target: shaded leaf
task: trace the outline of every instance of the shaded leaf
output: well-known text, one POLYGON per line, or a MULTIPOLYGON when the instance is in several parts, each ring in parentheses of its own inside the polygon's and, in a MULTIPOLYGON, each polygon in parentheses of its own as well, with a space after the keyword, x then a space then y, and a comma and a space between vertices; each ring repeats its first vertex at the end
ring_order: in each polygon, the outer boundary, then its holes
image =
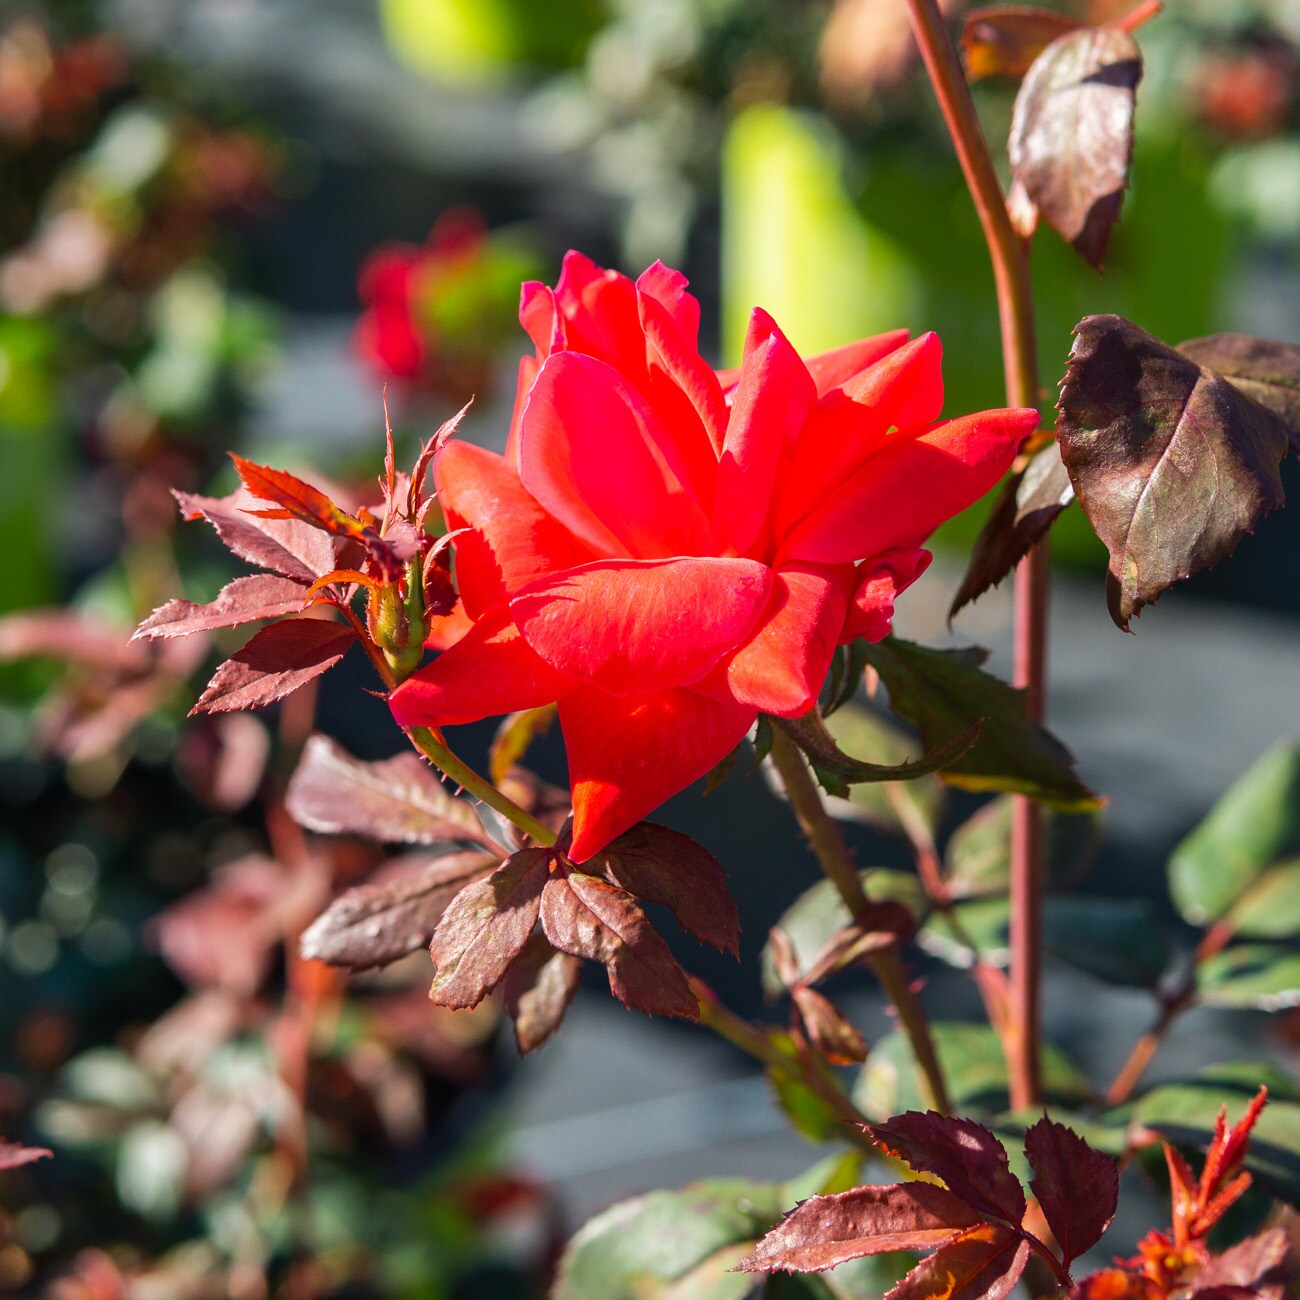
POLYGON ((1183 917, 1193 925, 1204 925, 1224 917, 1275 861, 1300 852, 1300 748, 1283 742, 1258 759, 1220 798, 1203 821, 1178 844, 1169 860, 1169 885, 1173 900, 1183 917))
POLYGON ((1142 74, 1141 54, 1132 35, 1116 26, 1079 29, 1058 37, 1032 62, 1016 98, 1008 147, 1015 184, 1054 229, 1096 268, 1100 269, 1121 205, 1132 158, 1135 93, 1142 74))
POLYGON ((1052 10, 1018 5, 1001 5, 971 10, 966 14, 961 35, 961 47, 968 78, 973 81, 992 76, 1023 78, 1037 58, 1053 40, 1080 27, 1078 22, 1052 10))
POLYGON ((282 620, 262 628, 240 651, 221 664, 191 711, 191 715, 261 707, 287 696, 337 664, 355 640, 351 628, 335 623, 307 617, 282 620))
POLYGON ((1116 986, 1155 988, 1171 957, 1170 941, 1156 905, 1145 899, 1112 899, 1077 896, 1064 896, 1047 899, 1043 917, 1043 941, 1045 949, 1061 960, 1116 986))
POLYGON ((868 1128, 872 1138, 883 1150, 910 1165, 915 1170, 940 1177, 949 1190, 986 1216, 1003 1219, 1018 1229, 1025 1214, 1026 1202, 1023 1187, 1010 1171, 1006 1150, 993 1132, 970 1120, 928 1112, 910 1111, 868 1128))
POLYGON ((0 1139, 0 1171, 20 1167, 41 1159, 54 1157, 50 1149, 32 1147, 0 1139))
POLYGON ((316 733, 309 738, 286 792, 286 808, 298 823, 318 832, 360 834, 380 841, 430 845, 459 841, 477 842, 494 848, 469 800, 455 797, 426 762, 411 752, 376 762, 359 761, 331 738, 316 733))
POLYGON ((725 872, 711 853, 685 835, 653 823, 641 822, 612 842, 584 866, 640 900, 668 907, 682 928, 700 940, 738 957, 740 924, 736 905, 727 887, 725 872))
POLYGON ((887 688, 892 709, 918 726, 927 745, 979 724, 974 743, 942 771, 944 781, 967 789, 1008 791, 1026 794, 1061 809, 1080 811, 1099 807, 1101 801, 1076 778, 1071 754, 1054 736, 1028 716, 1023 692, 980 670, 988 654, 981 649, 933 650, 891 636, 868 647, 869 659, 887 688))
POLYGON ((775 1271, 822 1272, 844 1262, 872 1254, 903 1250, 926 1251, 945 1244, 981 1220, 966 1202, 948 1190, 921 1181, 887 1186, 864 1186, 835 1195, 813 1197, 802 1202, 768 1233, 738 1267, 746 1272, 775 1271))
POLYGON ((245 488, 258 500, 274 502, 280 507, 280 511, 257 510, 253 512, 260 518, 273 519, 281 518, 296 519, 327 532, 354 539, 362 537, 365 531, 361 522, 348 512, 341 509, 323 492, 288 472, 256 464, 232 452, 230 456, 245 488))
POLYGON ((785 730, 808 757, 813 771, 819 782, 830 794, 847 797, 850 785, 863 782, 905 781, 947 768, 970 750, 980 733, 981 718, 951 733, 920 759, 897 765, 878 764, 854 758, 842 752, 815 709, 797 719, 775 719, 775 724, 785 730))
POLYGON ((503 1000, 513 1023, 517 1045, 522 1054, 539 1048, 557 1029, 578 987, 580 968, 579 958, 556 950, 542 933, 534 933, 507 973, 503 985, 503 1000))
POLYGON ((186 786, 210 809, 227 814, 238 811, 252 801, 261 786, 271 751, 271 737, 262 721, 245 713, 235 712, 216 716, 203 725, 188 727, 179 737, 176 754, 177 769, 186 786))
POLYGON ((965 606, 1002 581, 1039 540, 1046 536, 1056 519, 1074 498, 1074 490, 1061 458, 1058 444, 1053 440, 1035 454, 1023 468, 1015 471, 1005 483, 975 542, 966 572, 949 608, 950 621, 965 606))
POLYGON ((665 1014, 693 1020, 698 1018, 698 1003, 663 939, 659 936, 631 895, 597 877, 574 871, 548 880, 542 897, 541 918, 546 937, 560 950, 605 964, 612 993, 624 1003, 652 1014, 665 1014))
POLYGON ((547 849, 525 849, 512 855, 493 874, 462 889, 445 910, 432 939, 430 951, 437 969, 429 998, 440 1005, 458 1009, 474 1006, 502 980, 509 966, 527 942, 538 919, 540 903, 553 854, 547 849))
POLYGON ((1066 1126, 1044 1117, 1025 1134, 1025 1154, 1035 1173, 1030 1186, 1060 1247, 1062 1261, 1068 1270, 1071 1263, 1098 1243, 1113 1219, 1118 1199, 1118 1166, 1112 1158, 1092 1149, 1079 1135, 1066 1126))
POLYGON ((1232 945, 1199 964, 1196 974, 1197 998, 1204 1004, 1223 1007, 1278 1011, 1300 1005, 1300 953, 1279 945, 1261 944, 1232 945))
POLYGON ((831 1065, 861 1064, 867 1057, 867 1043, 864 1037, 826 997, 806 985, 792 989, 792 999, 807 1038, 831 1065))
POLYGON ((444 910, 459 891, 469 883, 486 875, 501 859, 478 851, 465 851, 434 858, 399 859, 378 871, 372 879, 341 894, 302 934, 299 947, 303 957, 360 970, 384 965, 429 945, 444 910))
POLYGON ((1079 324, 1060 396, 1058 426, 1061 453, 1083 510, 1109 552, 1108 603, 1113 621, 1127 631, 1131 618, 1176 582, 1221 561, 1284 498, 1278 467, 1287 447, 1286 429, 1278 419, 1225 381, 1119 316, 1089 316, 1079 324))
POLYGON ((1248 1288, 1253 1292, 1262 1287, 1276 1286, 1278 1298, 1285 1294, 1284 1266, 1289 1255, 1289 1241, 1285 1228, 1273 1227, 1237 1244, 1210 1260, 1191 1279, 1192 1297, 1201 1296, 1212 1288, 1248 1288))
POLYGON ((1179 345, 1178 351, 1203 367, 1221 376, 1247 396, 1279 418, 1288 430, 1292 450, 1300 454, 1300 345, 1233 333, 1222 333, 1187 341, 1179 345))
POLYGON ((294 580, 266 574, 236 578, 222 589, 214 601, 203 606, 183 599, 174 599, 156 610, 139 625, 132 638, 174 637, 238 626, 247 622, 276 618, 301 612, 306 598, 307 588, 294 580))
POLYGON ((256 498, 242 488, 230 496, 223 498, 209 498, 181 492, 174 493, 183 516, 188 519, 204 518, 213 526, 221 540, 234 554, 252 564, 309 584, 336 568, 334 548, 329 536, 311 526, 295 520, 276 520, 257 517, 248 513, 256 504, 256 498))
POLYGON ((490 748, 489 761, 489 775, 494 784, 500 785, 510 771, 522 758, 534 740, 548 731, 556 716, 558 706, 553 703, 510 714, 502 721, 490 748))
POLYGON ((1012 1289, 1026 1267, 1030 1246, 1019 1234, 986 1222, 971 1228, 918 1264, 883 1300, 974 1300, 1002 1300, 1012 1289))
POLYGON ((945 850, 945 868, 950 891, 955 898, 1007 892, 1010 878, 1010 841, 1013 803, 1010 796, 999 796, 984 804, 952 833, 945 850))

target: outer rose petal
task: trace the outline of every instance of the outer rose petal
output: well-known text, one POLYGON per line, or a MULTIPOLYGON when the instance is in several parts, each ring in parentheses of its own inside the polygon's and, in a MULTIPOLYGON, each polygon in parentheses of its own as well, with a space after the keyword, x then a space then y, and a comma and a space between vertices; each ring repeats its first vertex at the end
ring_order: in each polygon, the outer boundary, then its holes
POLYGON ((572 250, 565 255, 555 291, 557 304, 564 318, 565 348, 604 360, 628 376, 638 379, 645 374, 645 341, 639 326, 636 294, 632 281, 617 271, 602 268, 580 253, 572 250))
POLYGON ((674 320, 686 343, 693 349, 698 350, 698 336, 700 313, 699 301, 686 290, 689 282, 682 273, 667 267, 660 261, 656 261, 634 282, 639 295, 647 295, 657 300, 674 320))
POLYGON ((555 292, 548 286, 536 281, 528 281, 521 286, 519 314, 520 323, 533 341, 538 358, 543 360, 555 351, 562 350, 565 346, 564 321, 557 303, 555 292))
POLYGON ((506 460, 517 472, 519 460, 518 453, 518 446, 521 418, 532 384, 541 365, 535 357, 525 355, 521 358, 518 372, 516 394, 509 427, 504 455, 506 460))
POLYGON ((593 552, 547 513, 523 487, 515 470, 502 456, 468 443, 453 440, 440 451, 434 472, 439 496, 451 528, 466 526, 474 531, 456 540, 456 580, 465 608, 475 618, 505 603, 518 589, 542 575, 581 564, 593 558, 593 552))
POLYGON ((471 631, 443 654, 402 683, 389 697, 390 708, 399 726, 444 726, 466 723, 551 703, 572 691, 576 684, 545 663, 527 645, 503 608, 476 623, 471 631))
POLYGON ((703 677, 725 653, 747 640, 767 604, 772 588, 772 571, 763 564, 740 558, 687 557, 660 561, 599 561, 541 580, 525 589, 511 601, 510 612, 528 644, 549 664, 573 678, 589 681, 612 694, 631 695, 686 685, 703 677))
POLYGON ((735 393, 725 443, 719 463, 716 502, 714 510, 715 541, 721 550, 744 554, 759 540, 768 517, 782 449, 794 444, 815 403, 815 388, 802 361, 768 314, 757 309, 752 314, 745 347, 745 359, 735 393))
POLYGON ((1039 425, 1039 414, 1031 409, 985 411, 940 424, 916 436, 892 438, 804 519, 782 545, 777 567, 798 559, 834 564, 897 548, 918 546, 935 528, 990 490, 1008 470, 1023 439, 1039 425))
POLYGON ((707 553, 711 531, 698 503, 687 494, 659 451, 659 443, 668 441, 643 398, 612 367, 590 356, 566 351, 548 358, 533 385, 521 421, 520 472, 525 489, 554 517, 601 555, 649 558, 707 553))
POLYGON ((860 637, 872 643, 883 639, 891 630, 894 599, 924 573, 932 559, 931 552, 919 548, 892 550, 858 566, 858 585, 851 600, 839 640, 846 644, 860 637))
POLYGON ((559 715, 567 750, 574 809, 573 841, 569 856, 578 864, 645 817, 663 801, 709 771, 738 744, 755 721, 757 711, 746 706, 708 699, 685 688, 621 698, 592 687, 584 687, 560 700, 559 715))
POLYGON ((720 664, 693 688, 718 699, 732 700, 776 716, 799 717, 814 705, 829 667, 845 617, 855 572, 847 565, 828 568, 808 565, 776 572, 772 600, 755 634, 747 644, 720 664))

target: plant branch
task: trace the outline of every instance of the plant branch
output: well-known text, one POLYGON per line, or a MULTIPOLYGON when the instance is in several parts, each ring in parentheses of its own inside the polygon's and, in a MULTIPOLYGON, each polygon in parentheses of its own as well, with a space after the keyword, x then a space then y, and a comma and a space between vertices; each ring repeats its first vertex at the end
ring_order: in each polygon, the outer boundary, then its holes
POLYGON ((532 816, 454 754, 436 732, 428 728, 416 726, 404 729, 415 748, 447 777, 472 796, 495 810, 542 847, 553 845, 558 837, 552 830, 532 816))
MULTIPOLYGON (((936 0, 907 0, 915 36, 981 223, 993 268, 998 303, 1007 401, 1015 407, 1038 407, 1040 398, 1028 247, 1012 226, 1001 185, 977 115, 972 95, 936 0)), ((1041 898, 1043 839, 1039 806, 1019 796, 1013 803, 1011 964, 1008 1057, 1012 1104, 1018 1108, 1037 1106, 1040 1100, 1039 1042, 1041 965, 1041 898)), ((1041 721, 1045 678, 1045 637, 1049 568, 1046 544, 1040 541, 1016 567, 1015 684, 1026 689, 1031 717, 1041 721)))
MULTIPOLYGON (((870 928, 870 903, 862 887, 860 875, 846 845, 839 825, 826 810, 819 790, 797 745, 779 728, 774 728, 771 758, 783 784, 793 810, 825 875, 832 881, 855 920, 870 928)), ((916 994, 896 950, 889 948, 867 955, 869 963, 896 1010, 911 1045, 931 1108, 947 1114, 950 1108, 945 1081, 924 1008, 916 994)))

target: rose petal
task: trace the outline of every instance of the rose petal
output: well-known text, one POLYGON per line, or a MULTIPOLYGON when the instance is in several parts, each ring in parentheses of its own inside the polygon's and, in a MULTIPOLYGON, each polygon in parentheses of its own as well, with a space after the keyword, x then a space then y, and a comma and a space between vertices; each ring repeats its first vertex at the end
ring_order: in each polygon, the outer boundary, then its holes
POLYGON ((519 431, 524 407, 533 382, 541 365, 535 357, 525 355, 520 361, 517 379, 516 394, 509 427, 504 455, 507 462, 517 471, 519 461, 518 454, 519 431))
POLYGON ((428 626, 429 630, 424 643, 427 649, 440 651, 448 649, 462 639, 474 626, 474 622, 466 612, 462 601, 459 599, 447 615, 430 617, 428 626))
POLYGON ((564 318, 565 347, 606 361, 635 382, 645 375, 645 340, 639 326, 636 292, 631 280, 617 271, 602 268, 580 253, 571 250, 565 256, 555 292, 558 307, 564 318))
MULTIPOLYGON (((817 386, 818 395, 822 395, 842 385, 863 369, 879 360, 906 342, 910 331, 901 329, 864 339, 803 359, 817 386)), ((739 367, 718 372, 719 381, 729 398, 740 375, 739 367)))
POLYGON ((666 689, 699 680, 729 651, 748 639, 772 591, 772 570, 754 560, 689 557, 658 561, 599 561, 535 582, 515 597, 510 606, 512 616, 532 649, 556 669, 619 695, 666 689))
POLYGON ((576 864, 582 862, 653 811, 659 804, 709 771, 738 744, 756 720, 755 710, 743 705, 711 700, 684 688, 621 698, 592 687, 584 687, 563 698, 558 709, 567 752, 574 807, 573 840, 569 855, 576 864))
POLYGON ((388 698, 397 725, 439 727, 461 724, 552 703, 574 689, 575 683, 541 660, 527 645, 503 608, 477 622, 462 639, 399 686, 388 698))
POLYGON ((839 640, 846 644, 860 637, 872 643, 883 639, 891 630, 894 599, 924 573, 933 558, 930 552, 920 548, 908 549, 904 548, 886 552, 858 566, 858 585, 851 600, 839 640))
POLYGON ((688 346, 698 351, 698 337, 700 309, 698 300, 687 291, 688 281, 685 275, 656 261, 634 282, 639 298, 643 295, 652 297, 662 305, 676 324, 688 346))

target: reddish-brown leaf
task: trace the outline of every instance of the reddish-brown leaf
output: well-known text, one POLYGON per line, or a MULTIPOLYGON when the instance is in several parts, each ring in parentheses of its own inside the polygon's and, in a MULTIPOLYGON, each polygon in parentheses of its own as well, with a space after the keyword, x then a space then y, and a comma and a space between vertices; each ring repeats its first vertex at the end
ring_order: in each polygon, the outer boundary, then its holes
POLYGON ((454 796, 427 764, 413 753, 403 753, 386 760, 367 762, 355 758, 334 740, 318 733, 309 738, 286 792, 286 808, 298 823, 318 832, 360 834, 380 841, 431 845, 464 841, 495 847, 468 800, 454 796))
POLYGON ((338 663, 355 640, 351 628, 314 618, 295 618, 273 623, 263 628, 238 652, 220 666, 191 711, 191 715, 260 707, 284 698, 338 663))
POLYGON ((739 914, 727 887, 725 872, 712 854, 683 834, 652 823, 641 822, 611 843, 588 864, 590 869, 639 899, 668 907, 682 928, 702 941, 739 957, 739 914))
POLYGON ((827 998, 810 987, 801 984, 792 990, 792 999, 807 1038, 832 1065, 859 1064, 866 1060, 868 1045, 865 1038, 827 998))
POLYGON ((1217 1300, 1215 1293, 1240 1288, 1262 1300, 1282 1300, 1286 1292, 1286 1265, 1289 1252, 1288 1236, 1284 1228, 1274 1227, 1243 1241, 1210 1260, 1190 1281, 1190 1300, 1217 1300))
POLYGON ((437 969, 429 996, 436 1004, 457 1009, 475 1006, 500 983, 511 963, 526 945, 536 923, 543 890, 553 858, 549 849, 525 849, 509 857, 491 876, 464 887, 445 910, 429 947, 437 969))
POLYGON ((1045 536, 1056 519, 1074 498, 1074 490, 1062 461, 1058 445, 1054 441, 1037 452, 1030 461, 1007 480, 974 545, 966 573, 950 607, 949 618, 953 618, 962 608, 1002 581, 1037 542, 1045 536))
POLYGON ((1133 36, 1116 26, 1080 29, 1056 38, 1036 59, 1026 75, 1016 100, 1008 146, 1012 173, 1018 187, 1052 227, 1088 261, 1100 270, 1127 184, 1132 154, 1135 92, 1142 73, 1141 55, 1133 36))
POLYGON ((175 599, 158 608, 139 625, 132 639, 185 636, 301 612, 307 593, 307 587, 295 580, 268 574, 260 574, 235 579, 222 589, 214 601, 206 605, 199 605, 183 599, 175 599))
POLYGON ((992 76, 1022 78, 1046 47, 1059 37, 1078 29, 1082 24, 1055 11, 1022 5, 1000 5, 972 10, 966 15, 961 36, 961 48, 968 76, 971 81, 992 76))
POLYGON ((261 785, 271 750, 270 735, 262 721, 245 713, 229 713, 213 716, 203 724, 186 727, 179 739, 176 756, 177 769, 186 784, 207 807, 226 814, 242 809, 253 799, 261 785))
POLYGON ((1059 1245, 1065 1267, 1097 1243, 1113 1219, 1118 1199, 1118 1167, 1112 1158, 1094 1150, 1071 1129, 1045 1116, 1028 1130, 1025 1137, 1025 1154, 1035 1173, 1030 1186, 1059 1245))
POLYGON ((53 1152, 48 1149, 30 1147, 0 1139, 0 1171, 20 1167, 45 1158, 52 1158, 53 1152))
POLYGON ((566 876, 556 876, 548 881, 542 897, 541 918, 546 936, 555 947, 576 956, 598 961, 606 966, 611 990, 625 1005, 651 1013, 698 1019, 698 1003, 667 946, 630 894, 599 878, 572 871, 566 876))
POLYGON ((1023 1187, 1010 1171, 1007 1154, 999 1140, 990 1130, 970 1120, 927 1112, 911 1111, 869 1128, 872 1137, 883 1150, 904 1161, 917 1171, 933 1174, 943 1180, 948 1189, 985 1215, 1001 1219, 1019 1228, 1027 1206, 1023 1187))
POLYGON ((412 856, 386 864, 369 880, 342 893, 302 934, 299 947, 303 957, 360 970, 385 965, 429 945, 445 909, 462 888, 486 875, 501 860, 494 855, 470 849, 437 857, 412 856))
POLYGON ((142 674, 150 668, 151 656, 147 647, 132 644, 129 632, 100 619, 73 610, 52 608, 17 611, 0 617, 0 662, 36 658, 44 658, 122 674, 142 674))
POLYGON ((997 1225, 984 1223, 971 1228, 919 1264, 885 1295, 884 1300, 1002 1300, 1012 1289, 1024 1270, 1031 1247, 1017 1234, 997 1225))
POLYGON ((1223 333, 1187 341, 1179 345, 1178 350, 1201 366, 1221 376, 1243 393, 1276 416, 1286 426, 1292 451, 1300 455, 1300 345, 1233 333, 1223 333))
POLYGON ((323 492, 286 471, 258 465, 232 452, 230 456, 245 488, 258 500, 274 502, 280 508, 273 511, 258 509, 250 512, 262 519, 296 519, 327 532, 358 540, 365 534, 365 527, 357 518, 337 505, 323 492))
POLYGON ((915 920, 911 912, 901 903, 887 900, 869 903, 863 912, 861 919, 839 930, 817 951, 800 977, 799 982, 810 985, 816 984, 860 962, 870 954, 895 945, 910 936, 915 928, 915 920))
POLYGON ((736 1267, 741 1272, 821 1272, 853 1259, 900 1250, 926 1251, 946 1244, 981 1220, 964 1201, 942 1188, 927 1183, 915 1182, 884 1186, 865 1186, 835 1195, 813 1197, 797 1205, 736 1267))
POLYGON ((243 488, 224 498, 210 498, 179 492, 174 493, 184 517, 188 519, 206 518, 213 526, 222 542, 236 555, 252 564, 309 584, 336 568, 336 556, 331 538, 314 527, 298 521, 260 518, 247 512, 256 507, 256 499, 243 488))
POLYGON ((1080 322, 1060 396, 1058 425, 1061 454, 1082 507, 1110 554, 1107 601, 1115 623, 1127 631, 1131 618, 1175 583, 1222 560, 1284 498, 1278 466, 1287 448, 1287 431, 1278 419, 1227 382, 1118 316, 1091 316, 1080 322))
POLYGON ((577 989, 581 964, 578 958, 555 949, 542 933, 535 933, 507 973, 502 986, 504 1003, 513 1022, 517 1044, 523 1054, 539 1048, 557 1029, 577 989))

